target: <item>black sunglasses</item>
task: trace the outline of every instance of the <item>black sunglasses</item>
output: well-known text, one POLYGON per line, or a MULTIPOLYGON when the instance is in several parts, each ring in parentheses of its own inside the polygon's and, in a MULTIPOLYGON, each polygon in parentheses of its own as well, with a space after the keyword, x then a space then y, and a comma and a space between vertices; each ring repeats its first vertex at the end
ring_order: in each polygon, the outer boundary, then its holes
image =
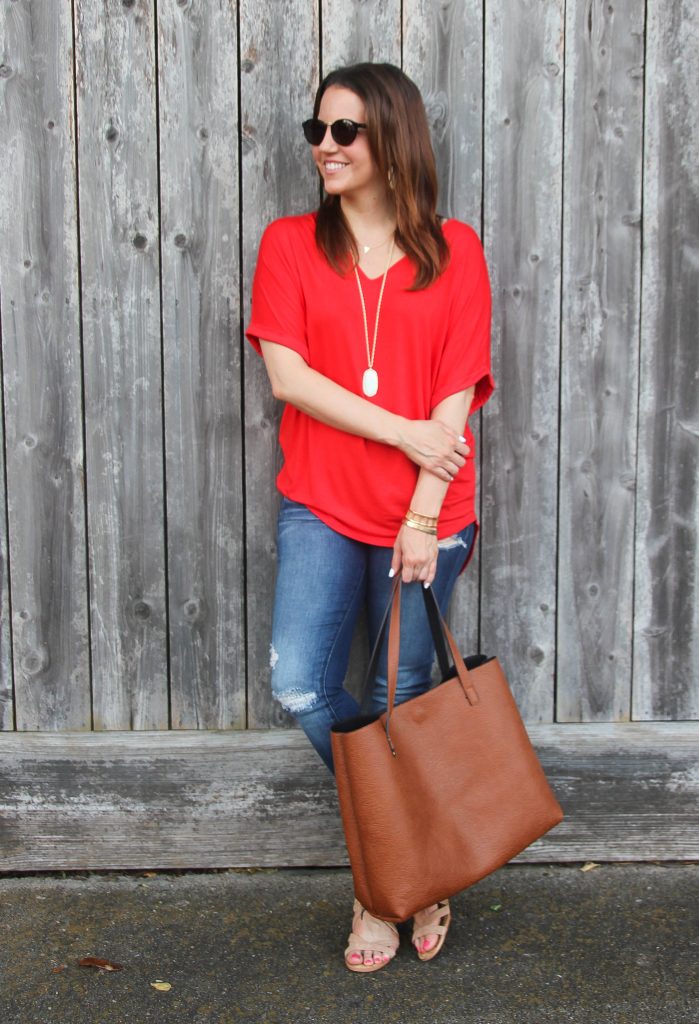
POLYGON ((310 145, 319 146, 323 141, 329 126, 332 137, 337 145, 345 147, 351 145, 355 140, 360 129, 366 129, 367 125, 358 123, 350 119, 341 119, 329 124, 317 118, 312 118, 303 122, 302 126, 305 138, 310 145))

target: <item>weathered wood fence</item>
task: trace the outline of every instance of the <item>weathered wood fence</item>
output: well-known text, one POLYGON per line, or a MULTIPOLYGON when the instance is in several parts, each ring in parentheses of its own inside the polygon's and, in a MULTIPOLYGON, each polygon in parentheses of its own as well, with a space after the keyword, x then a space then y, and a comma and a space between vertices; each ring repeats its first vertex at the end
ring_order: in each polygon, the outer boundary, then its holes
POLYGON ((477 560, 460 585, 451 616, 464 647, 498 652, 568 813, 567 824, 528 853, 529 858, 697 856, 696 806, 699 699, 698 503, 699 387, 699 8, 686 0, 188 0, 0 0, 0 315, 3 395, 0 456, 0 850, 6 868, 341 862, 342 846, 329 781, 269 695, 268 638, 274 563, 278 413, 259 360, 241 340, 258 240, 267 221, 315 206, 319 188, 300 129, 322 72, 360 58, 400 63, 424 90, 441 174, 441 212, 472 222, 482 234, 493 280, 496 393, 480 422, 482 538, 477 560))

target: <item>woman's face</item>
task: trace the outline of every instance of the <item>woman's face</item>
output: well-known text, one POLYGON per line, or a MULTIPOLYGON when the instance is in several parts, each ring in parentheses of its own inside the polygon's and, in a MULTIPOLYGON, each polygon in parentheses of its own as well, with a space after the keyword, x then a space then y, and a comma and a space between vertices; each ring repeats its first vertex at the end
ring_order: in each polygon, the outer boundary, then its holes
MULTIPOLYGON (((325 189, 328 194, 357 198, 362 194, 375 195, 378 189, 385 190, 383 181, 371 152, 366 131, 359 131, 353 143, 342 148, 335 142, 328 128, 322 143, 312 147, 313 159, 323 179, 325 189)), ((328 124, 340 119, 347 118, 362 124, 366 123, 364 102, 354 93, 345 87, 331 86, 324 92, 317 117, 328 124)))

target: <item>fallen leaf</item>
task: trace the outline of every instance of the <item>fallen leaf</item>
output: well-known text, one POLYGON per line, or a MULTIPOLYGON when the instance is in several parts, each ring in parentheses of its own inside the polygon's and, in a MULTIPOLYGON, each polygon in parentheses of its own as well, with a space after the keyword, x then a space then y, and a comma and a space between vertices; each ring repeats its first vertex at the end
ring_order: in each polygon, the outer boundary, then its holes
POLYGON ((67 965, 66 964, 62 964, 52 968, 52 973, 59 973, 66 969, 67 965))
POLYGON ((499 903, 495 903, 491 905, 490 909, 493 911, 497 911, 501 910, 503 904, 499 903))
POLYGON ((84 967, 93 967, 102 969, 108 971, 119 971, 123 969, 122 965, 112 962, 108 960, 96 957, 89 956, 81 958, 78 962, 78 965, 84 967))
POLYGON ((153 871, 144 871, 141 876, 150 878, 157 877, 157 872, 153 871))
POLYGON ((587 872, 595 869, 601 866, 595 862, 587 862, 579 869, 583 872, 587 872))
POLYGON ((159 980, 150 983, 152 987, 159 991, 170 991, 172 987, 170 983, 159 980))

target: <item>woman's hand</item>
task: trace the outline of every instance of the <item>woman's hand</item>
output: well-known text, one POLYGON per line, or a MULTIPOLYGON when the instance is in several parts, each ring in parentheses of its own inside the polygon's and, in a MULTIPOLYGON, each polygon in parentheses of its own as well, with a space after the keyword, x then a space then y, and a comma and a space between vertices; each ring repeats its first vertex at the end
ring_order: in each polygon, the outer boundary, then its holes
POLYGON ((404 454, 421 468, 426 470, 444 481, 450 482, 464 464, 470 449, 460 438, 453 428, 440 419, 404 421, 399 434, 398 447, 404 454))
POLYGON ((434 579, 437 564, 438 552, 438 545, 436 536, 414 529, 403 524, 397 536, 394 546, 391 567, 394 575, 402 570, 402 581, 408 583, 418 580, 429 585, 434 579))

